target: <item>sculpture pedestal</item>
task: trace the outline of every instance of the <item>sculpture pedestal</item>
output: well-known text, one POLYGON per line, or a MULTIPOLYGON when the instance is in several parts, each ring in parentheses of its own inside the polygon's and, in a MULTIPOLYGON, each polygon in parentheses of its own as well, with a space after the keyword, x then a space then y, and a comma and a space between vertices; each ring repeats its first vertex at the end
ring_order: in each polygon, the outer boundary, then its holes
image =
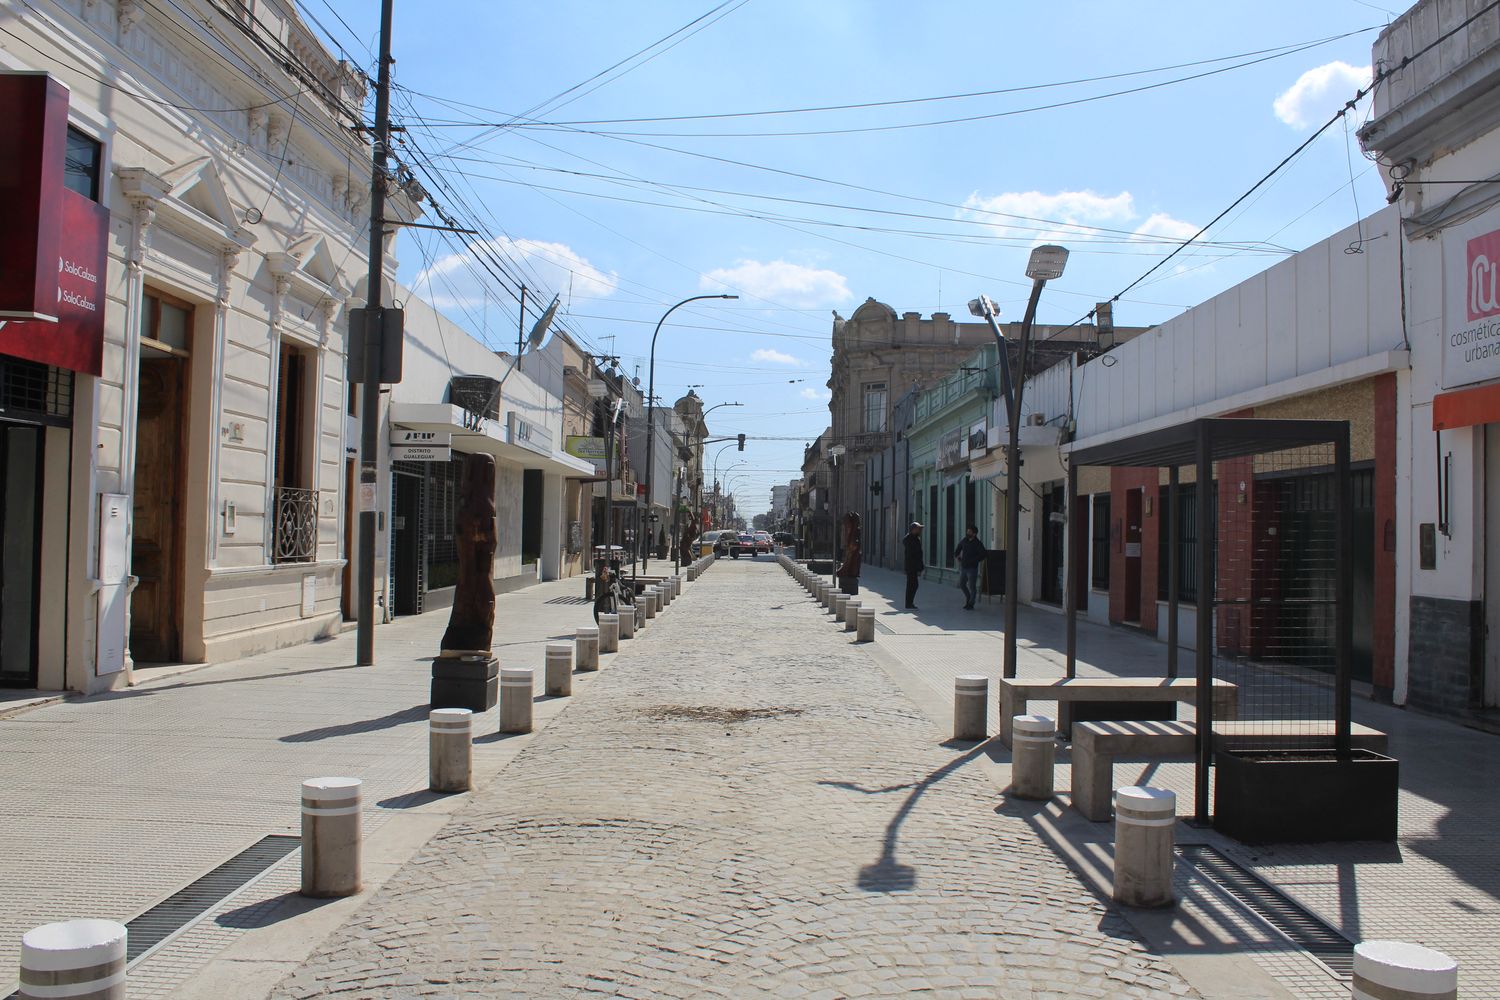
POLYGON ((446 653, 433 661, 431 679, 430 708, 464 708, 476 713, 484 712, 498 704, 500 664, 497 658, 482 653, 470 654, 446 653))

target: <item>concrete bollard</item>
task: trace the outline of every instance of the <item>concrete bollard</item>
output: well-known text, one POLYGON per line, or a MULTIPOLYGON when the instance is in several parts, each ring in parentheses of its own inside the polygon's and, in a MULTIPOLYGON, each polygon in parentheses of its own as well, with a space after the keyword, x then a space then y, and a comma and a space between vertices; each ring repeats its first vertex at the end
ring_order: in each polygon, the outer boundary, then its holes
POLYGON ((846 606, 850 600, 850 596, 842 593, 837 593, 833 597, 832 609, 834 620, 838 622, 842 622, 846 606))
POLYGON ((630 639, 634 637, 636 625, 636 609, 634 605, 623 605, 618 615, 619 636, 621 640, 630 639))
POLYGON ((361 800, 362 780, 340 776, 308 779, 302 783, 301 837, 301 895, 317 898, 343 897, 357 894, 361 888, 361 800))
POLYGON ((987 738, 987 715, 988 677, 983 675, 960 675, 955 680, 953 736, 954 740, 970 740, 981 741, 987 738))
POLYGON ((637 632, 644 629, 646 621, 644 595, 637 595, 634 618, 635 619, 634 630, 637 632))
POLYGON ((615 653, 619 651, 620 628, 621 617, 617 614, 602 613, 599 617, 599 652, 604 653, 615 653))
POLYGON ((466 792, 472 788, 472 711, 467 709, 443 708, 429 712, 429 790, 435 792, 466 792))
POLYGON ((529 668, 502 668, 500 688, 500 732, 510 734, 531 732, 533 728, 533 709, 534 671, 529 668))
POLYGON ((856 641, 862 643, 875 641, 875 628, 876 612, 874 608, 862 608, 858 611, 856 641))
POLYGON ((545 650, 544 689, 547 696, 562 697, 572 696, 573 650, 567 643, 548 643, 545 650))
POLYGON ((74 1000, 126 1000, 127 928, 116 921, 96 919, 76 919, 42 925, 26 932, 22 936, 19 997, 29 1000, 64 997, 74 1000))
POLYGON ((845 602, 842 620, 845 626, 845 631, 855 631, 857 626, 857 615, 862 603, 851 598, 845 602))
POLYGON ((659 593, 655 586, 651 586, 646 588, 641 596, 645 612, 645 617, 648 621, 655 618, 659 608, 659 593))
POLYGON ((1456 1000, 1458 993, 1458 963, 1448 955, 1419 945, 1392 941, 1365 941, 1354 946, 1352 993, 1353 1000, 1386 1000, 1393 997, 1402 1000, 1456 1000))
POLYGON ((578 628, 575 637, 577 667, 579 671, 595 671, 599 669, 600 629, 596 626, 584 626, 578 628))
POLYGON ((663 578, 656 586, 658 597, 658 611, 664 610, 671 602, 673 597, 671 587, 670 578, 663 578))
POLYGON ((1010 794, 1020 798, 1040 800, 1051 799, 1054 789, 1054 774, 1056 723, 1050 717, 1039 715, 1022 715, 1012 717, 1012 740, 1013 756, 1010 794))
POLYGON ((1129 786, 1118 789, 1115 794, 1116 831, 1113 899, 1121 904, 1140 907, 1162 907, 1174 903, 1173 879, 1176 796, 1174 792, 1161 788, 1129 786))

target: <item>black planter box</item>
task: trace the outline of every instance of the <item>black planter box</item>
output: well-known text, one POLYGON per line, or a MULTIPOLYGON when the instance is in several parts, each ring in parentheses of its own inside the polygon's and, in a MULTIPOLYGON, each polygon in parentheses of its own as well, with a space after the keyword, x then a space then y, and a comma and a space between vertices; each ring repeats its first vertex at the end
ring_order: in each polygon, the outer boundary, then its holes
POLYGON ((497 658, 465 657, 440 657, 433 661, 429 704, 433 708, 466 708, 477 714, 494 707, 498 703, 499 663, 497 658))
POLYGON ((1238 751, 1217 751, 1214 755, 1214 829, 1245 843, 1308 843, 1368 840, 1389 842, 1396 840, 1399 761, 1369 750, 1355 750, 1341 757, 1331 750, 1238 751))

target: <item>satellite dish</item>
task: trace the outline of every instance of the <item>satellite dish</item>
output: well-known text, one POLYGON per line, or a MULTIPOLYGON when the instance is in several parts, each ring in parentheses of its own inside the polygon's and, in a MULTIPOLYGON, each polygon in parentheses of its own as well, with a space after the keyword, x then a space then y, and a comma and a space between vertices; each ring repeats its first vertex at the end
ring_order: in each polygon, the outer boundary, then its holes
POLYGON ((546 336, 560 304, 560 295, 555 295, 551 303, 532 329, 527 339, 527 345, 533 349, 538 348, 546 336))

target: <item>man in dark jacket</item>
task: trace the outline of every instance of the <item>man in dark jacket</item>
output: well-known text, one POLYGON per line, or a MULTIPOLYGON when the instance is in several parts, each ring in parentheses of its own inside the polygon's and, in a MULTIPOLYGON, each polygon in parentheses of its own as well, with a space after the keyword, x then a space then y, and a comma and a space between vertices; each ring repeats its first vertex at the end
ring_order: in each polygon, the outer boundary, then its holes
POLYGON ((979 541, 977 526, 972 524, 967 527, 965 535, 953 552, 960 566, 959 585, 965 596, 964 610, 973 610, 977 594, 977 582, 979 569, 986 552, 985 546, 979 541))
POLYGON ((909 609, 917 609, 914 600, 920 574, 924 568, 921 534, 923 524, 914 521, 910 524, 908 534, 903 538, 904 558, 904 567, 906 576, 905 607, 909 609))

